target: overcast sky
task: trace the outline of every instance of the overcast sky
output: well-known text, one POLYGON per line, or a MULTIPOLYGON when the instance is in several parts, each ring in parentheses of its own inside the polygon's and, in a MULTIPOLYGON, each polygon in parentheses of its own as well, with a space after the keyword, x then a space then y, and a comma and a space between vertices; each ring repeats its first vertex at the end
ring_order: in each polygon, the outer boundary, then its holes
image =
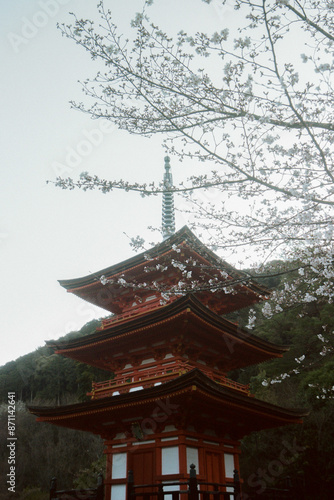
MULTIPOLYGON (((147 139, 130 135, 111 126, 107 130, 101 122, 90 120, 88 116, 70 109, 69 100, 83 98, 78 81, 94 75, 98 69, 82 49, 61 35, 56 26, 56 22, 69 22, 69 11, 76 12, 79 17, 96 18, 95 1, 63 0, 15 0, 15 2, 3 2, 1 20, 1 121, 1 215, 0 224, 2 332, 1 337, 0 365, 36 349, 49 339, 54 339, 80 327, 94 317, 100 317, 106 313, 73 296, 60 287, 57 280, 80 277, 116 263, 134 255, 125 232, 130 236, 140 235, 151 241, 156 237, 147 230, 147 225, 159 226, 161 219, 161 198, 144 198, 137 195, 118 192, 106 195, 97 192, 63 191, 47 183, 59 174, 76 178, 84 170, 107 178, 149 182, 162 180, 164 154, 161 137, 147 139)), ((199 0, 156 0, 151 10, 152 19, 167 30, 216 30, 222 28, 222 16, 226 22, 235 18, 235 13, 229 4, 223 10, 215 0, 208 6, 199 0)), ((106 0, 122 30, 128 32, 130 19, 142 8, 142 0, 106 0)), ((182 164, 172 158, 172 168, 175 182, 184 180, 199 166, 189 161, 182 164)), ((179 215, 177 221, 177 230, 187 222, 179 215)))

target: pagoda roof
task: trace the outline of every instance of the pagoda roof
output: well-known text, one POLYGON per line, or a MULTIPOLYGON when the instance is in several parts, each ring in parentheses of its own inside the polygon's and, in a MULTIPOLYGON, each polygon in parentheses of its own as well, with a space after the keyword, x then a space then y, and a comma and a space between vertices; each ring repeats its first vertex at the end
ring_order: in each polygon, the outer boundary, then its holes
POLYGON ((222 365, 222 369, 227 371, 262 362, 272 358, 281 357, 290 347, 277 345, 256 336, 214 313, 193 295, 187 295, 177 299, 171 303, 147 313, 131 319, 117 322, 117 318, 103 329, 98 329, 92 334, 67 341, 56 342, 48 340, 47 344, 55 349, 57 353, 88 364, 107 370, 112 357, 122 352, 125 357, 129 358, 133 352, 144 346, 153 349, 155 342, 164 340, 172 344, 177 331, 182 337, 182 342, 187 348, 201 344, 201 352, 210 356, 222 365), (216 351, 216 355, 209 354, 216 351))
POLYGON ((92 432, 106 438, 112 436, 124 427, 124 423, 139 422, 155 414, 165 406, 166 410, 166 423, 180 420, 187 426, 203 425, 207 428, 215 428, 217 432, 230 434, 233 439, 239 439, 253 431, 302 422, 302 418, 308 414, 306 410, 287 409, 256 399, 224 386, 217 384, 196 368, 189 372, 163 384, 134 392, 81 403, 54 407, 46 407, 28 406, 29 411, 38 417, 38 420, 65 427, 92 432))
POLYGON ((216 255, 197 238, 188 227, 184 226, 173 235, 146 251, 114 265, 80 278, 64 280, 59 280, 60 285, 70 292, 98 306, 117 314, 121 313, 124 308, 123 298, 128 294, 125 301, 128 305, 136 295, 143 295, 148 290, 155 290, 150 285, 151 278, 151 283, 168 279, 168 272, 163 273, 157 270, 156 264, 168 259, 174 266, 173 271, 175 276, 178 272, 181 280, 182 275, 175 262, 178 258, 182 263, 191 260, 198 264, 192 266, 193 278, 202 274, 202 281, 210 282, 210 273, 216 272, 216 278, 204 289, 200 286, 194 289, 194 293, 210 307, 209 302, 211 301, 216 311, 222 313, 230 312, 250 305, 261 300, 269 295, 270 291, 265 287, 255 282, 247 273, 239 271, 216 255), (141 283, 147 282, 146 286, 132 287, 126 285, 132 280, 141 283), (235 286, 234 293, 226 292, 226 286, 235 286))

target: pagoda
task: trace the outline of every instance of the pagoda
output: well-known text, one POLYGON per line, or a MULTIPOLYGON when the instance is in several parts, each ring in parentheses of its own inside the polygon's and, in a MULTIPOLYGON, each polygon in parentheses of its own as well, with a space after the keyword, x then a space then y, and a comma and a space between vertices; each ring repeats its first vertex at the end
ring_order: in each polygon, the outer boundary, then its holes
MULTIPOLYGON (((87 402, 55 407, 29 407, 39 421, 98 434, 104 439, 107 462, 105 485, 105 499, 126 500, 127 471, 132 469, 135 484, 156 484, 188 479, 190 464, 195 464, 199 481, 232 484, 234 469, 239 470, 240 440, 253 431, 301 422, 305 413, 276 406, 256 399, 250 392, 249 387, 227 378, 230 371, 282 356, 289 349, 259 338, 223 317, 227 314, 265 299, 270 292, 221 259, 209 249, 186 226, 174 233, 173 197, 165 195, 163 213, 164 240, 151 249, 110 267, 81 278, 59 281, 62 287, 84 300, 108 310, 111 314, 93 334, 68 341, 51 343, 56 353, 110 372, 110 380, 93 384, 87 402)), ((172 183, 168 157, 165 161, 165 186, 172 183)))

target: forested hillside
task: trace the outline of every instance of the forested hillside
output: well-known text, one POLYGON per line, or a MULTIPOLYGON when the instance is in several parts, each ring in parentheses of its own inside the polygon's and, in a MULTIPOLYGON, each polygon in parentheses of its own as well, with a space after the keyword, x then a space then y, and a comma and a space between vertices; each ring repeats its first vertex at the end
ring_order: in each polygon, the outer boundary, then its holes
POLYGON ((325 327, 333 337, 334 325, 334 304, 321 304, 313 303, 307 307, 299 306, 286 313, 281 313, 265 321, 256 330, 256 334, 275 343, 291 345, 290 351, 283 358, 252 367, 239 374, 239 381, 250 382, 252 392, 259 398, 277 405, 295 408, 306 408, 310 412, 302 425, 283 427, 250 435, 243 440, 242 453, 242 474, 245 481, 245 490, 250 494, 255 492, 260 494, 268 488, 276 485, 284 486, 287 478, 299 489, 302 499, 331 499, 334 489, 334 361, 332 346, 327 342, 323 342, 323 332, 325 327))
MULTIPOLYGON (((289 352, 281 359, 271 361, 236 372, 230 373, 230 377, 243 383, 250 383, 252 392, 259 398, 278 405, 295 408, 307 408, 311 412, 302 425, 284 427, 251 435, 243 440, 242 448, 241 472, 244 482, 244 490, 250 495, 263 493, 267 488, 277 485, 282 486, 287 478, 302 491, 305 499, 330 499, 334 483, 334 363, 333 348, 334 304, 316 301, 289 304, 285 311, 269 301, 250 310, 241 311, 229 318, 244 327, 250 323, 249 318, 256 319, 255 327, 251 332, 272 342, 291 346, 289 352), (269 306, 273 309, 269 315, 269 306)), ((50 478, 56 475, 60 487, 84 486, 91 481, 93 485, 98 472, 104 468, 103 449, 102 441, 96 436, 35 422, 35 418, 26 411, 25 404, 56 405, 82 401, 90 389, 92 380, 104 380, 111 375, 54 354, 50 347, 43 347, 0 368, 1 405, 1 439, 5 442, 7 429, 7 391, 15 391, 17 400, 16 428, 18 443, 17 482, 17 494, 15 498, 41 500, 46 499, 50 478)), ((276 293, 287 288, 289 278, 263 278, 267 285, 275 286, 276 293)), ((65 339, 92 333, 98 324, 96 320, 84 326, 81 331, 69 334, 65 339)), ((8 469, 7 450, 2 450, 0 460, 1 471, 8 469)), ((1 500, 13 497, 2 482, 0 494, 1 500)))
MULTIPOLYGON (((1 392, 0 421, 0 442, 5 443, 7 439, 7 393, 14 391, 16 395, 16 435, 17 439, 16 486, 16 496, 7 490, 8 485, 2 480, 0 487, 0 499, 44 500, 49 498, 48 492, 50 479, 56 475, 60 488, 85 487, 91 483, 95 486, 95 478, 104 467, 103 444, 100 438, 91 434, 35 422, 35 417, 26 410, 26 404, 46 405, 50 406, 71 403, 88 399, 86 394, 91 388, 92 381, 103 380, 110 377, 110 373, 105 372, 54 354, 50 347, 45 346, 0 367, 0 388, 1 392)), ((60 340, 68 340, 78 336, 91 334, 100 323, 95 320, 85 325, 79 332, 71 332, 60 340)), ((0 470, 9 472, 8 450, 2 446, 0 458, 0 470)))
MULTIPOLYGON (((281 358, 247 368, 234 374, 240 382, 250 383, 251 391, 258 398, 280 406, 294 408, 306 408, 309 412, 302 425, 284 427, 252 434, 244 439, 242 445, 241 468, 244 481, 244 490, 251 495, 264 493, 268 488, 278 486, 283 487, 291 482, 296 488, 294 499, 333 499, 334 482, 334 306, 331 300, 317 299, 312 295, 312 287, 299 278, 298 262, 289 263, 275 262, 268 265, 261 275, 267 275, 262 281, 272 289, 272 299, 258 305, 245 316, 246 310, 237 318, 242 325, 246 321, 255 325, 252 332, 258 336, 275 343, 289 346, 290 350, 281 358), (281 274, 281 269, 290 270, 288 273, 281 274), (307 295, 310 299, 305 301, 307 295)), ((322 285, 310 275, 310 281, 315 288, 322 285)))

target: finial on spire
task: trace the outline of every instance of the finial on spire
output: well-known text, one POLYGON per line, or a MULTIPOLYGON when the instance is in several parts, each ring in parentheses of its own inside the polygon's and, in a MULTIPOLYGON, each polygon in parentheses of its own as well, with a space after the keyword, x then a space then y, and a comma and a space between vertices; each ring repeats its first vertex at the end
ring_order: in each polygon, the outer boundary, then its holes
POLYGON ((169 156, 165 156, 164 161, 165 171, 163 179, 164 187, 165 191, 163 192, 162 207, 162 234, 164 240, 170 236, 175 233, 175 224, 174 201, 174 196, 173 192, 168 190, 173 186, 173 179, 170 170, 171 169, 169 156))

